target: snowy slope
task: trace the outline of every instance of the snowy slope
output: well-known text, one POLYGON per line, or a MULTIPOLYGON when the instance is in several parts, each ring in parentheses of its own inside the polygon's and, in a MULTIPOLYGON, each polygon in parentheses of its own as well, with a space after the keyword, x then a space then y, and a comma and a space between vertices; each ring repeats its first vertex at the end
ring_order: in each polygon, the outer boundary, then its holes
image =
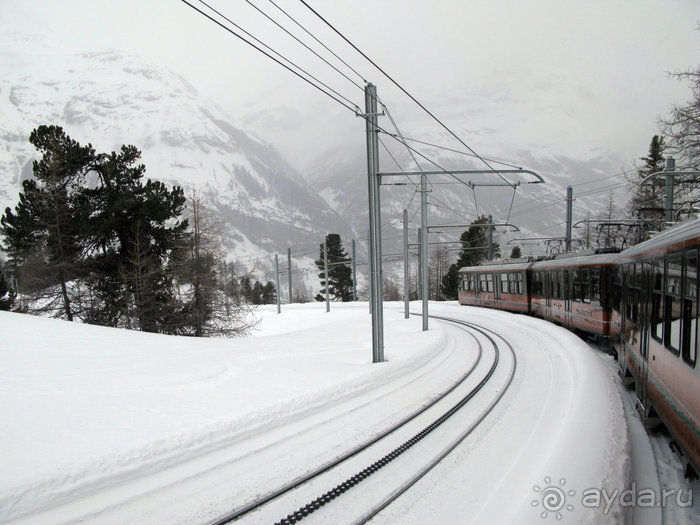
MULTIPOLYGON (((422 332, 418 316, 405 321, 398 305, 387 304, 385 334, 387 363, 372 364, 367 303, 335 305, 329 314, 320 304, 285 307, 279 316, 273 308, 260 310, 261 330, 248 339, 197 339, 138 333, 7 313, 0 315, 4 343, 0 351, 0 415, 2 419, 0 477, 0 521, 12 523, 204 523, 308 468, 342 452, 426 401, 455 380, 475 354, 474 341, 457 330, 433 320, 428 332, 422 332)), ((460 317, 495 328, 513 343, 518 365, 514 381, 497 408, 467 440, 404 497, 378 516, 379 523, 469 522, 474 523, 542 523, 545 488, 565 485, 568 506, 558 510, 571 523, 619 523, 625 510, 617 499, 603 509, 581 504, 583 490, 628 488, 630 469, 629 436, 613 372, 585 343, 562 329, 539 320, 477 309, 435 304, 432 312, 460 317)), ((342 498, 309 522, 346 522, 356 509, 344 508, 342 498)), ((544 517, 556 521, 554 511, 544 517)))

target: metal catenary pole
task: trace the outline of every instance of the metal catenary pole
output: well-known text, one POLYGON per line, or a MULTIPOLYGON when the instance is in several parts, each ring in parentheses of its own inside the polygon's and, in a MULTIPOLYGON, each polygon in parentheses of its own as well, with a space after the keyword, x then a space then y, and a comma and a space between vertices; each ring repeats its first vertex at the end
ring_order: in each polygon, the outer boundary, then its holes
POLYGON ((408 249, 409 240, 408 237, 408 212, 404 208, 403 213, 403 234, 404 248, 403 252, 404 260, 404 295, 405 317, 407 320, 409 317, 409 272, 408 249))
POLYGON ((664 219, 666 223, 673 223, 673 193, 676 182, 674 177, 686 175, 692 175, 694 179, 686 180, 682 180, 678 181, 679 184, 692 183, 696 183, 697 178, 700 174, 700 171, 675 171, 675 158, 667 157, 664 171, 654 173, 646 177, 640 182, 640 186, 645 184, 651 179, 660 176, 665 176, 665 210, 664 219))
POLYGON ((572 230, 572 219, 573 211, 572 213, 573 203, 573 187, 567 187, 566 206, 566 252, 571 252, 572 230))
POLYGON ((275 254, 275 262, 276 284, 276 293, 277 313, 281 313, 281 299, 279 279, 279 267, 278 254, 275 254))
POLYGON ((380 206, 378 176, 379 167, 378 154, 377 100, 376 87, 370 83, 365 88, 365 112, 367 144, 368 184, 370 240, 370 299, 372 318, 373 363, 384 361, 383 340, 383 312, 382 289, 381 240, 380 206))
POLYGON ((674 180, 673 172, 675 169, 675 159, 668 157, 665 162, 665 173, 666 171, 665 180, 665 221, 669 223, 673 222, 673 202, 674 180))
POLYGON ((292 284, 292 273, 291 252, 291 248, 288 248, 287 252, 288 266, 288 279, 289 297, 289 301, 290 305, 293 301, 292 284))
POLYGON ((422 301, 423 294, 422 281, 423 283, 422 262, 421 252, 422 250, 422 230, 419 226, 417 233, 418 255, 418 282, 417 291, 418 299, 422 301))
POLYGON ((488 224, 487 233, 488 237, 487 256, 488 261, 492 261, 494 253, 493 246, 493 220, 492 215, 488 215, 488 224))
POLYGON ((428 267, 427 257, 428 253, 427 243, 428 239, 428 231, 427 227, 428 223, 427 212, 427 175, 421 174, 421 228, 421 249, 420 253, 422 280, 422 331, 428 331, 428 299, 429 291, 428 286, 429 282, 427 273, 428 267))
POLYGON ((356 246, 355 239, 352 239, 352 271, 353 289, 352 287, 353 293, 353 302, 357 302, 356 279, 356 246))
POLYGON ((325 288, 325 292, 326 312, 330 312, 329 288, 329 277, 328 262, 327 243, 325 240, 323 244, 324 264, 325 288))

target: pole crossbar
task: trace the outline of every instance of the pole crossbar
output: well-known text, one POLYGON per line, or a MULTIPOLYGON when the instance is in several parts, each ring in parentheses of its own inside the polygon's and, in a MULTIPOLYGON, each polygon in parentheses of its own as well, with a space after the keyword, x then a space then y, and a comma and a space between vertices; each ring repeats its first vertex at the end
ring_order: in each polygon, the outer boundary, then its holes
POLYGON ((428 232, 436 229, 459 228, 484 227, 494 227, 499 226, 506 227, 510 226, 516 231, 520 231, 518 227, 510 223, 504 223, 480 224, 460 225, 462 224, 450 225, 438 225, 428 226, 428 232))
MULTIPOLYGON (((442 175, 477 174, 493 174, 494 170, 428 170, 424 171, 414 171, 392 172, 380 172, 377 174, 381 177, 407 176, 414 175, 427 175, 425 176, 442 175)), ((528 184, 537 184, 545 182, 543 178, 534 171, 522 169, 513 169, 511 170, 495 170, 495 174, 526 174, 534 176, 537 180, 529 181, 528 184)), ((513 186, 513 184, 499 184, 505 186, 513 186)), ((488 184, 491 185, 499 185, 497 184, 488 184)), ((469 182, 469 184, 477 184, 469 182)), ((519 181, 516 185, 520 185, 519 181)), ((487 186, 487 183, 482 184, 487 186)))

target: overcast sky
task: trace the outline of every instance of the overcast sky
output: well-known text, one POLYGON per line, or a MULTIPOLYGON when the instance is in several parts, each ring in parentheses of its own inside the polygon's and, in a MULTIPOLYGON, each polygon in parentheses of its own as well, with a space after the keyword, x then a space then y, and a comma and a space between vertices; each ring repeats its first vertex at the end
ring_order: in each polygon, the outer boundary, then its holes
MULTIPOLYGON (((695 68, 700 62, 700 4, 695 0, 612 0, 590 1, 533 0, 373 0, 308 0, 309 4, 481 154, 518 162, 512 156, 529 148, 583 159, 599 151, 613 151, 632 161, 645 153, 652 135, 658 132, 656 121, 674 103, 683 103, 691 97, 687 85, 667 78, 667 73, 695 68)), ((181 74, 205 96, 214 100, 239 124, 252 127, 287 154, 298 167, 326 148, 349 140, 356 146, 363 143, 364 123, 347 110, 205 18, 180 0, 21 0, 0 0, 2 30, 17 24, 31 25, 59 36, 68 50, 87 51, 122 49, 181 74)), ((313 73, 357 106, 363 106, 362 78, 329 57, 359 88, 303 49, 249 5, 253 3, 290 27, 290 21, 268 0, 212 0, 207 2, 245 29, 313 73)), ((363 78, 377 84, 379 95, 407 136, 460 147, 374 68, 331 31, 299 1, 274 0, 351 65, 363 78)), ((330 55, 305 36, 325 57, 330 55)))

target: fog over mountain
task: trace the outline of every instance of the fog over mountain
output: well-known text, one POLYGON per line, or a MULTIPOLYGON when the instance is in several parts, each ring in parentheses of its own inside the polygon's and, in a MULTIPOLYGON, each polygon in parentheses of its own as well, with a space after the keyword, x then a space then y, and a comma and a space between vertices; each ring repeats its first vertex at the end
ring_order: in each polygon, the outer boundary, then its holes
MULTIPOLYGON (((223 245, 244 271, 256 268, 265 279, 272 279, 269 273, 275 252, 284 257, 289 247, 294 254, 294 268, 305 270, 297 280, 315 293, 317 285, 312 262, 326 233, 339 232, 349 252, 350 240, 357 239, 359 260, 364 258, 367 229, 367 188, 364 138, 360 131, 347 146, 317 153, 302 175, 293 169, 275 148, 254 133, 238 127, 236 116, 227 115, 217 104, 201 96, 189 81, 166 69, 156 67, 130 55, 112 50, 77 54, 63 51, 44 35, 11 32, 3 35, 0 83, 0 206, 14 206, 23 179, 30 177, 36 152, 28 140, 30 131, 40 124, 57 124, 82 145, 91 142, 97 151, 108 152, 130 143, 141 150, 147 176, 198 193, 223 226, 223 245)), ((604 151, 585 159, 574 159, 535 149, 509 152, 526 168, 542 174, 547 184, 531 185, 532 176, 508 176, 510 181, 522 183, 515 192, 511 187, 479 187, 472 189, 448 177, 430 179, 430 224, 469 223, 479 214, 493 215, 495 223, 508 221, 521 229, 496 236, 502 245, 516 236, 561 236, 563 232, 565 186, 590 181, 605 185, 605 176, 618 172, 626 160, 604 151)), ((420 200, 414 178, 391 180, 403 186, 382 186, 384 254, 401 252, 401 213, 408 208, 412 240, 420 220, 418 209, 420 200)), ((387 136, 381 137, 388 149, 380 151, 382 170, 417 169, 408 153, 387 136)), ((478 160, 425 146, 422 151, 443 167, 457 169, 484 167, 478 160)), ((257 119, 245 114, 246 127, 262 132, 276 114, 284 118, 284 107, 257 112, 257 119)), ((576 201, 577 217, 584 215, 583 210, 600 210, 610 198, 610 192, 599 192, 576 201)), ((436 235, 436 239, 456 239, 460 230, 436 235)), ((488 182, 494 178, 462 176, 463 181, 488 182)), ((399 273, 399 268, 388 265, 386 274, 399 273)), ((436 169, 425 161, 423 169, 436 169)))
POLYGON ((15 34, 8 46, 5 36, 4 73, 0 82, 0 107, 3 117, 0 127, 0 203, 3 209, 16 204, 22 180, 31 176, 36 152, 28 140, 30 131, 40 124, 58 124, 69 135, 83 144, 90 142, 100 152, 116 150, 123 144, 132 144, 141 150, 147 177, 183 187, 188 195, 197 192, 221 225, 224 246, 233 258, 244 262, 241 269, 252 269, 258 257, 259 269, 268 270, 272 254, 302 247, 318 246, 326 232, 337 232, 346 238, 352 237, 346 221, 325 203, 270 145, 235 126, 216 104, 200 97, 195 88, 184 79, 169 71, 151 66, 118 51, 110 51, 80 54, 62 54, 36 37, 15 34))

